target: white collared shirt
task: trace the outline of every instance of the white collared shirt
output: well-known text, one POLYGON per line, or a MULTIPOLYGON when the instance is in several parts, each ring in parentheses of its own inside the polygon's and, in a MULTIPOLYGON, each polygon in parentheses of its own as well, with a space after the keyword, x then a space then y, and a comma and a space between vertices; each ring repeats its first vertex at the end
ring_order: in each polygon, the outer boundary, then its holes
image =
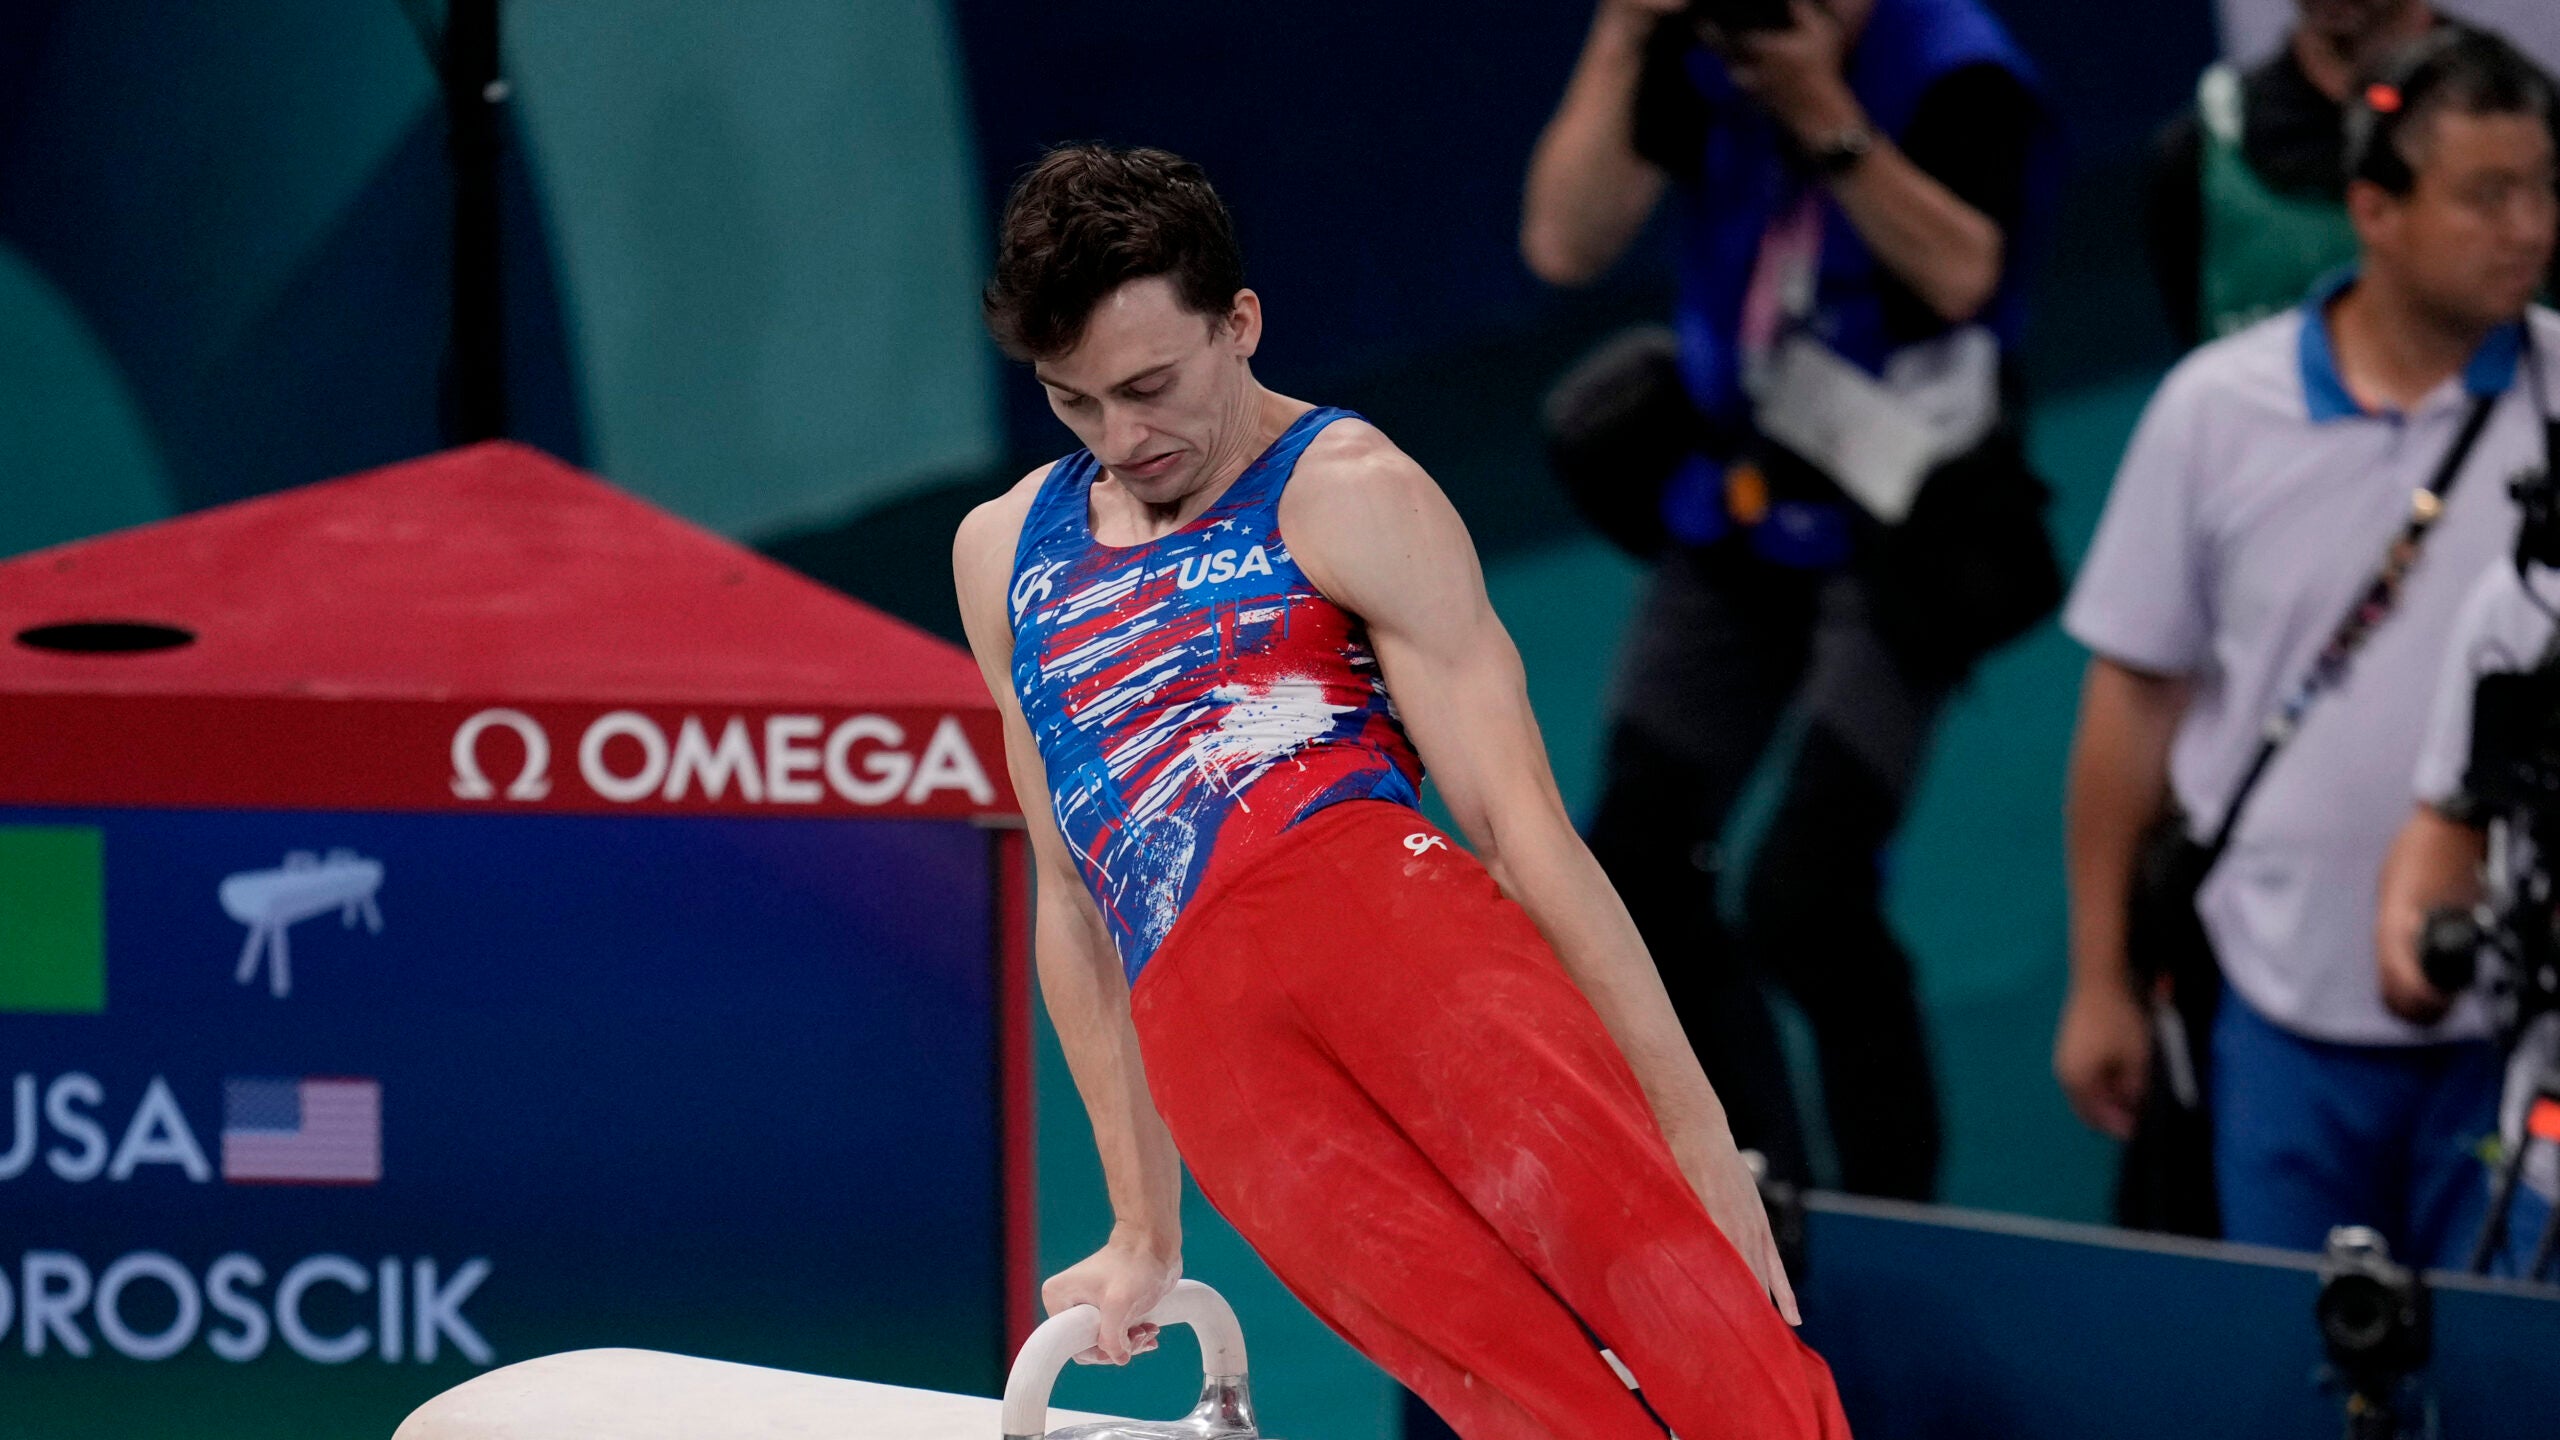
MULTIPOLYGON (((2201 835, 2216 826, 2269 717, 2292 694, 2405 523, 2412 499, 2447 454, 2476 389, 2502 394, 2392 615, 2367 640, 2343 682, 2317 700, 2248 803, 2231 849, 2206 885, 2198 906, 2230 984, 2260 1013, 2298 1034, 2339 1043, 2404 1044, 2486 1033, 2479 1007, 2466 1002, 2439 1027, 2417 1028, 2391 1014, 2379 999, 2373 930, 2380 863, 2410 808, 2409 787, 2454 619, 2478 576, 2511 547, 2516 521, 2508 480, 2541 460, 2542 429, 2510 331, 2406 416, 2361 411, 2340 383, 2321 313, 2334 284, 2302 307, 2199 350, 2172 371, 2151 401, 2124 460, 2063 620, 2067 631, 2098 654, 2140 671, 2193 676, 2194 697, 2172 745, 2171 786, 2201 835)), ((2538 309, 2529 318, 2547 397, 2560 366, 2560 317, 2538 309)))

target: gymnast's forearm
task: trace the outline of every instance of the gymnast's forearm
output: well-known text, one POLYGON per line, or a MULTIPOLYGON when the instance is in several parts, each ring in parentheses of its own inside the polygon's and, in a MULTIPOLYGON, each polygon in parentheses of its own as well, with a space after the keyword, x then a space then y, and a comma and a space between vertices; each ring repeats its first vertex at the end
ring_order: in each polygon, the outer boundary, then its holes
POLYGON ((1395 582, 1371 586, 1366 614, 1405 721, 1452 815, 1499 886, 1526 912, 1622 1051, 1674 1151, 1700 1156, 1730 1144, 1726 1116, 1686 1038, 1641 936, 1606 875, 1575 830, 1548 765, 1517 652, 1483 592, 1471 549, 1446 501, 1433 489, 1423 525, 1402 534, 1391 506, 1354 531, 1326 537, 1382 545, 1358 574, 1393 573, 1395 582))
POLYGON ((1181 1252, 1180 1162, 1171 1136, 1150 1099, 1129 1006, 1129 990, 1112 946, 1096 920, 1079 905, 1080 889, 1061 893, 1061 882, 1043 883, 1034 938, 1041 989, 1091 1123, 1115 1221, 1112 1239, 1171 1261, 1181 1252))
POLYGON ((1691 1047, 1636 926, 1587 847, 1559 815, 1555 823, 1525 827, 1531 833, 1511 837, 1502 845, 1502 881, 1532 918, 1620 1048, 1675 1152, 1729 1138, 1727 1117, 1691 1047))

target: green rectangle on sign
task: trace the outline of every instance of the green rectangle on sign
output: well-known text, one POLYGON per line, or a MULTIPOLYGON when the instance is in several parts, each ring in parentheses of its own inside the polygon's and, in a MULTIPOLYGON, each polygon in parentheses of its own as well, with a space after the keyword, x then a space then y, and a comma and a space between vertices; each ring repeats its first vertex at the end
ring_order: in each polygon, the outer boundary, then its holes
POLYGON ((92 827, 0 826, 0 1012, 101 1013, 106 1009, 102 832, 92 827))

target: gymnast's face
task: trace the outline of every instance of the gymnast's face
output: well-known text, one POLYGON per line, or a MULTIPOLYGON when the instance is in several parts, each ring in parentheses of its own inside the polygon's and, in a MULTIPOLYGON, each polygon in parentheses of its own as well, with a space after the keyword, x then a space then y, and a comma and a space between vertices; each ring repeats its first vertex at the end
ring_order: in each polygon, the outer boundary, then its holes
POLYGON ((1261 326, 1258 297, 1250 290, 1239 290, 1228 313, 1211 317, 1184 306, 1171 280, 1155 275, 1123 284, 1098 303, 1074 349, 1034 366, 1054 412, 1129 492, 1148 506, 1171 506, 1253 458, 1257 414, 1249 362, 1258 344, 1261 326))

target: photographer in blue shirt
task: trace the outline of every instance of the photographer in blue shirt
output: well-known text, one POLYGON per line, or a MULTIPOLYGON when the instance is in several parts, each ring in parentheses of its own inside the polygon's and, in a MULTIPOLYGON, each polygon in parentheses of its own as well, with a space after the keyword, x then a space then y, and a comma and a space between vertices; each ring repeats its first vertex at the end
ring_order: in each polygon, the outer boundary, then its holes
POLYGON ((1602 0, 1568 90, 1531 158, 1521 239, 1528 266, 1554 284, 1586 283, 1616 261, 1668 195, 1677 204, 1679 300, 1672 328, 1629 336, 1568 377, 1550 403, 1549 431, 1562 478, 1604 533, 1656 563, 1614 685, 1606 790, 1589 839, 1638 922, 1743 1142, 1764 1150, 1781 1179, 1804 1179, 1803 1142, 1757 975, 1788 985, 1813 1027, 1846 1188, 1923 1199, 1935 1190, 1940 1119, 1908 962, 1880 911, 1880 865, 1942 699, 1984 652, 2042 618, 2060 584, 2013 424, 2012 360, 2024 314, 2020 259, 2052 194, 2052 126, 2031 67, 1977 0, 1602 0), (1791 708, 1806 721, 1746 888, 1739 947, 1715 917, 1715 846, 1732 803, 1791 708))

